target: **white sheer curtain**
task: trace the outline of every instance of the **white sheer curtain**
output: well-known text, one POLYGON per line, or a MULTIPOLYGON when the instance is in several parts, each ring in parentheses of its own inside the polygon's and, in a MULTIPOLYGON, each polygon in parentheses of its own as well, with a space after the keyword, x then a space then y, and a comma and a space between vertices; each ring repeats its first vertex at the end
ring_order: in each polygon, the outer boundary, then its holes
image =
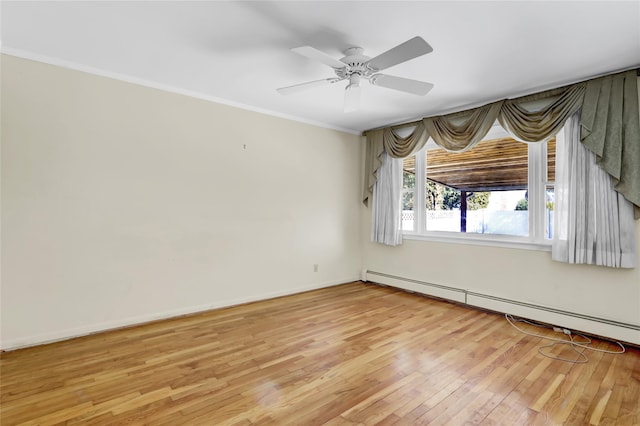
POLYGON ((402 160, 390 157, 384 152, 382 158, 382 164, 377 172, 377 180, 373 188, 371 241, 394 246, 402 243, 401 217, 402 173, 402 160))
POLYGON ((603 265, 611 267, 634 268, 636 262, 633 205, 614 189, 612 179, 609 174, 596 164, 596 156, 580 142, 579 112, 572 115, 565 124, 564 137, 559 136, 556 160, 555 202, 554 211, 554 236, 552 248, 552 259, 558 261, 571 263, 603 265))

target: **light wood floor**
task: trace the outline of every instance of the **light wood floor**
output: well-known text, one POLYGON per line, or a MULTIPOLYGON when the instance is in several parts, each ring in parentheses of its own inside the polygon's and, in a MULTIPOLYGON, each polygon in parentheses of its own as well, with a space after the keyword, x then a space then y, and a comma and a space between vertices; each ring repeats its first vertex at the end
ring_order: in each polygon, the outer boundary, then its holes
MULTIPOLYGON (((47 345, 4 353, 1 358, 1 425, 28 424, 196 424, 221 425, 282 424, 302 425, 447 424, 523 425, 528 424, 595 424, 640 425, 640 350, 631 348, 623 355, 589 353, 590 363, 580 365, 554 361, 538 354, 541 339, 520 334, 500 316, 383 287, 354 283, 340 286, 47 345)), ((614 347, 601 341, 596 347, 614 347)))

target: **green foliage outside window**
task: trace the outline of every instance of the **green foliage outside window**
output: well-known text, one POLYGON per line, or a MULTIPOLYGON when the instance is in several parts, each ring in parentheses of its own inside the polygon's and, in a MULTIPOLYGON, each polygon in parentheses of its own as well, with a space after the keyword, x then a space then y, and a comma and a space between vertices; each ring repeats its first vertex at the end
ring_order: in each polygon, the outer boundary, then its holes
MULTIPOLYGON (((448 186, 429 180, 427 180, 426 206, 427 210, 452 210, 460 208, 461 198, 461 192, 448 186)), ((404 190, 403 197, 403 210, 414 210, 414 202, 415 174, 404 170, 403 175, 403 186, 404 190)), ((478 210, 486 208, 489 202, 490 192, 471 192, 467 194, 467 210, 478 210)))
MULTIPOLYGON (((431 181, 427 181, 427 210, 450 210, 459 209, 461 204, 461 192, 453 188, 431 181)), ((486 208, 489 202, 490 192, 467 192, 467 210, 478 210, 486 208)))
POLYGON ((415 174, 407 171, 403 171, 403 187, 405 191, 403 194, 403 210, 413 210, 413 203, 415 184, 415 174))
POLYGON ((515 208, 516 211, 524 211, 528 210, 528 199, 524 198, 518 201, 515 208))

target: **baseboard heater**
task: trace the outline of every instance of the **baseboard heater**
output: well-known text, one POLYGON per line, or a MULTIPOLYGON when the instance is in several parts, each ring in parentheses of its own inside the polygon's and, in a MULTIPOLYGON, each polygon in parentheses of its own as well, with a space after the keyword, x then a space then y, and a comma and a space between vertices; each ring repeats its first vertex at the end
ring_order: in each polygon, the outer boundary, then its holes
POLYGON ((463 304, 502 313, 506 313, 594 335, 622 341, 636 345, 640 345, 640 325, 629 323, 583 314, 550 307, 467 290, 388 274, 369 270, 363 270, 362 277, 363 281, 386 285, 463 304))

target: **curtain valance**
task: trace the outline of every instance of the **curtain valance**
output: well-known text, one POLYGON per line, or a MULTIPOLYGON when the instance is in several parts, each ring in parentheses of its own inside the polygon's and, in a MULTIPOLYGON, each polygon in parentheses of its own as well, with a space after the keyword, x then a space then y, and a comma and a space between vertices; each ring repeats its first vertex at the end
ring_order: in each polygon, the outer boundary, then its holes
POLYGON ((498 116, 504 102, 500 101, 492 104, 447 116, 439 116, 422 119, 429 136, 440 146, 449 151, 459 152, 469 149, 479 142, 489 131, 498 116))
POLYGON ((525 106, 532 98, 526 97, 504 101, 497 118, 501 126, 517 139, 523 142, 536 142, 544 140, 553 136, 563 127, 566 120, 581 107, 585 88, 583 83, 571 86, 563 90, 561 94, 556 98, 552 92, 548 94, 548 99, 554 99, 542 108, 531 111, 525 106))
POLYGON ((364 198, 363 200, 366 205, 370 196, 372 195, 374 186, 377 179, 377 171, 381 167, 383 160, 383 152, 387 152, 391 158, 404 158, 420 150, 424 145, 428 138, 423 123, 419 122, 409 136, 403 137, 398 136, 391 127, 372 131, 367 134, 367 146, 365 159, 364 198))
POLYGON ((469 149, 484 138, 496 120, 515 138, 524 142, 535 142, 547 139, 556 134, 572 114, 581 109, 581 141, 598 157, 598 163, 613 177, 616 189, 636 206, 636 218, 640 218, 640 114, 639 110, 636 71, 632 70, 595 79, 560 88, 522 97, 495 102, 481 107, 442 116, 424 118, 418 122, 412 133, 405 137, 400 137, 390 128, 379 129, 365 132, 367 139, 363 201, 366 205, 372 193, 383 150, 395 158, 404 158, 421 149, 430 136, 440 147, 450 151, 463 151, 469 149))

